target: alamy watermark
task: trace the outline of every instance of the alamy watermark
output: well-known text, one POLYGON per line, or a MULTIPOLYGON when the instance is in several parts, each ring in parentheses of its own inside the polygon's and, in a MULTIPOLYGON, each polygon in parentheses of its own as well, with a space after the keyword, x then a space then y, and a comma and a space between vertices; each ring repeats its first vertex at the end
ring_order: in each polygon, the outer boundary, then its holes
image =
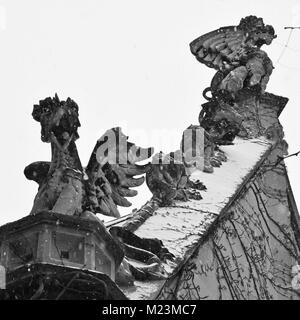
MULTIPOLYGON (((120 128, 116 128, 107 131, 98 141, 98 147, 96 151, 96 157, 98 162, 103 166, 105 163, 125 165, 124 164, 139 162, 149 158, 153 152, 153 148, 141 148, 127 141, 127 137, 122 133, 120 128)), ((180 152, 174 152, 173 159, 170 157, 152 157, 152 164, 170 164, 172 160, 176 164, 190 164, 195 163, 198 168, 203 164, 204 166, 204 129, 200 127, 199 128, 187 129, 183 132, 180 148, 180 152)))

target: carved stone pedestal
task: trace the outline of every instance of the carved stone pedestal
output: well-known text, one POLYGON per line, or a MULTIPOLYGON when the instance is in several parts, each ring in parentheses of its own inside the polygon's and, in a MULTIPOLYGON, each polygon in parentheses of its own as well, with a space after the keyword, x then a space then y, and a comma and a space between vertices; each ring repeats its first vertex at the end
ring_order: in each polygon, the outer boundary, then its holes
POLYGON ((6 290, 1 291, 3 299, 124 299, 125 297, 114 282, 116 269, 120 264, 124 255, 123 251, 100 222, 48 212, 42 212, 34 216, 29 216, 9 224, 0 227, 0 236, 1 264, 6 270, 6 290))

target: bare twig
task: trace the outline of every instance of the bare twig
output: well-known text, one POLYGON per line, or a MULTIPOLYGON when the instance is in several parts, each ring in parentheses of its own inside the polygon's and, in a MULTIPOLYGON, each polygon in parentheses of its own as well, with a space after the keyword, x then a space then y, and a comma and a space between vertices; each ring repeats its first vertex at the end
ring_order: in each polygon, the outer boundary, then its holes
POLYGON ((300 151, 299 151, 297 152, 296 152, 287 156, 283 157, 282 156, 278 156, 278 159, 274 165, 275 166, 276 166, 282 161, 293 156, 298 156, 300 153, 300 151))

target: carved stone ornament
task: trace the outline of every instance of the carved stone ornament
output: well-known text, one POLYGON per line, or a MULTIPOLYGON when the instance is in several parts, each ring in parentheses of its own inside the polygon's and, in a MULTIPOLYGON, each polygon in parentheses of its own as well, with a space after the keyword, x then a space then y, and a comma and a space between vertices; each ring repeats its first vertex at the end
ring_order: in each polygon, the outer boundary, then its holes
POLYGON ((44 210, 48 210, 58 213, 69 215, 88 215, 89 212, 102 214, 116 217, 120 216, 117 206, 129 206, 132 204, 125 198, 135 196, 138 192, 130 188, 141 185, 144 181, 144 177, 134 178, 134 176, 143 174, 149 169, 147 165, 140 166, 135 163, 149 158, 153 152, 152 148, 141 148, 127 141, 128 137, 123 134, 120 128, 114 128, 107 131, 97 142, 86 168, 83 168, 78 154, 75 142, 79 137, 77 130, 80 126, 77 104, 69 98, 65 101, 61 101, 57 95, 53 98, 42 99, 39 104, 34 106, 33 118, 41 124, 41 138, 43 142, 51 143, 52 162, 35 162, 25 168, 24 173, 29 180, 33 180, 39 184, 39 189, 35 199, 31 214, 36 214, 44 210))

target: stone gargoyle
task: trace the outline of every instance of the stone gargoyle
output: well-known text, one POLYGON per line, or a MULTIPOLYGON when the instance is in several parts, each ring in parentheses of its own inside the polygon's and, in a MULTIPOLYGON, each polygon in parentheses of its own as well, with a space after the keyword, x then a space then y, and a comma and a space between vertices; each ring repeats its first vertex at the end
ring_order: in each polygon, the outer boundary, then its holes
MULTIPOLYGON (((228 125, 224 129, 219 120, 210 122, 211 127, 206 127, 200 121, 200 125, 191 125, 183 132, 182 141, 181 139, 180 149, 183 155, 183 161, 186 172, 188 176, 192 174, 197 169, 207 173, 214 173, 214 167, 220 167, 222 163, 227 161, 227 158, 225 154, 219 147, 220 144, 227 144, 232 143, 232 140, 235 136, 235 132, 232 131, 232 127, 228 125), (192 141, 185 143, 188 141, 183 137, 187 137, 192 141), (198 139, 200 135, 202 135, 202 139, 198 139), (197 155, 191 157, 192 154, 197 155), (189 132, 189 134, 185 133, 189 132)), ((228 123, 228 118, 226 117, 220 121, 228 123)), ((211 114, 207 116, 212 120, 211 114)))
POLYGON ((168 154, 164 154, 161 152, 153 156, 152 160, 151 169, 146 174, 146 182, 148 187, 152 193, 155 200, 158 201, 161 206, 167 206, 172 204, 173 200, 178 200, 185 201, 192 199, 200 200, 202 198, 198 190, 206 190, 205 186, 200 182, 194 182, 190 180, 184 162, 175 161, 180 157, 184 157, 183 153, 179 150, 168 154))
MULTIPOLYGON (((153 148, 141 148, 128 141, 128 137, 123 134, 120 128, 114 128, 105 132, 97 142, 86 167, 82 166, 77 150, 75 142, 79 137, 77 130, 80 126, 78 110, 78 105, 69 98, 65 101, 61 101, 57 96, 41 100, 33 109, 33 118, 41 124, 41 138, 43 142, 51 143, 52 158, 50 162, 35 162, 26 167, 24 171, 25 175, 29 180, 33 180, 39 184, 38 192, 35 198, 31 214, 34 215, 45 210, 67 215, 74 215, 84 219, 88 219, 102 223, 95 214, 99 213, 115 217, 121 217, 117 206, 130 207, 131 203, 125 198, 135 196, 138 192, 130 188, 140 186, 146 178, 141 176, 151 169, 150 163, 145 165, 137 165, 136 162, 148 159, 153 153, 153 148), (137 174, 141 177, 134 178, 137 174)), ((164 277, 164 270, 161 264, 161 260, 173 258, 171 254, 164 247, 161 241, 154 239, 143 239, 124 229, 116 227, 110 230, 111 234, 118 242, 125 254, 124 258, 116 275, 116 282, 125 285, 130 285, 135 280, 160 279, 164 277), (130 258, 144 263, 142 267, 135 267, 130 258)))
POLYGON ((125 198, 137 195, 137 191, 130 189, 144 183, 145 177, 134 178, 134 176, 144 174, 148 169, 148 165, 137 165, 136 162, 148 159, 153 153, 153 148, 140 148, 127 141, 128 137, 123 134, 120 128, 114 128, 107 131, 97 142, 86 168, 82 166, 77 150, 75 142, 79 137, 77 130, 80 126, 78 110, 78 105, 69 98, 65 101, 61 101, 56 94, 55 97, 42 100, 34 107, 32 117, 41 124, 41 138, 43 142, 51 143, 52 158, 50 162, 34 162, 25 168, 24 173, 29 180, 33 180, 40 185, 31 211, 33 215, 45 210, 68 215, 89 216, 98 213, 110 216, 120 217, 117 206, 128 206, 132 204, 125 198))
POLYGON ((235 108, 226 102, 221 98, 216 99, 214 96, 213 98, 209 98, 209 101, 203 104, 199 116, 199 123, 202 128, 204 128, 207 134, 207 140, 210 141, 216 145, 225 145, 232 144, 234 139, 239 133, 243 131, 243 117, 237 112, 235 108))
POLYGON ((220 91, 231 98, 235 98, 239 91, 245 88, 262 93, 265 91, 270 76, 273 70, 273 63, 265 52, 260 49, 265 44, 269 45, 276 36, 273 27, 269 25, 265 25, 262 18, 258 18, 255 16, 247 16, 241 20, 238 26, 223 27, 214 31, 210 32, 199 37, 190 43, 190 48, 192 53, 198 61, 209 67, 218 70, 211 84, 211 90, 213 95, 218 95, 220 91))

